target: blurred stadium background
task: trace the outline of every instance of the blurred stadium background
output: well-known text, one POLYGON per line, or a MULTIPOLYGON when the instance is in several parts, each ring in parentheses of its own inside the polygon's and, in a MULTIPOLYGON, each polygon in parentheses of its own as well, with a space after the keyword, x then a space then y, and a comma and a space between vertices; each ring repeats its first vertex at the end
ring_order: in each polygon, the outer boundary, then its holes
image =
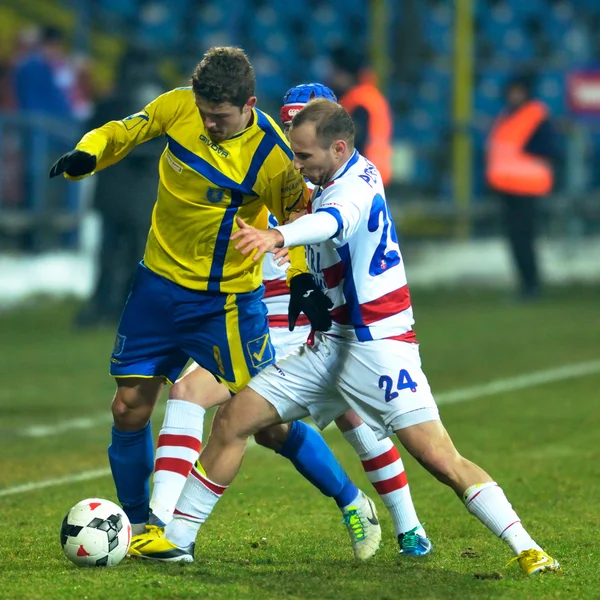
POLYGON ((209 45, 236 44, 248 50, 258 76, 259 106, 276 116, 283 91, 301 81, 329 81, 330 51, 345 44, 368 57, 394 113, 393 180, 389 190, 413 283, 431 284, 475 282, 509 284, 514 275, 500 236, 498 204, 485 186, 483 150, 486 136, 503 104, 503 87, 510 76, 526 73, 532 79, 536 96, 547 104, 559 139, 555 191, 542 205, 542 268, 547 281, 567 281, 600 278, 600 54, 600 4, 595 0, 301 0, 63 0, 5 0, 0 8, 0 270, 0 303, 14 303, 34 292, 70 292, 82 297, 90 293, 94 278, 94 259, 100 228, 92 203, 94 181, 72 186, 47 180, 48 165, 80 137, 99 102, 113 92, 124 67, 139 71, 137 81, 154 82, 156 91, 185 84, 190 72, 209 45), (65 36, 61 85, 68 95, 68 106, 57 108, 39 88, 39 102, 20 106, 14 78, 19 64, 36 50, 44 27, 65 36))

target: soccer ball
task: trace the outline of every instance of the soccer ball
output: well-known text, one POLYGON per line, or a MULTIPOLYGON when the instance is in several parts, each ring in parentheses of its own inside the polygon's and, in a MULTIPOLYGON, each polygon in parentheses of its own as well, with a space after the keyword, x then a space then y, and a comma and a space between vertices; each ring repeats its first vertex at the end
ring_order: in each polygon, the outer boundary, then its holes
POLYGON ((112 566, 118 564, 127 554, 131 538, 131 528, 130 521, 121 508, 109 500, 94 498, 89 498, 78 503, 69 510, 64 519, 61 526, 60 537, 61 544, 67 558, 79 566, 112 566))

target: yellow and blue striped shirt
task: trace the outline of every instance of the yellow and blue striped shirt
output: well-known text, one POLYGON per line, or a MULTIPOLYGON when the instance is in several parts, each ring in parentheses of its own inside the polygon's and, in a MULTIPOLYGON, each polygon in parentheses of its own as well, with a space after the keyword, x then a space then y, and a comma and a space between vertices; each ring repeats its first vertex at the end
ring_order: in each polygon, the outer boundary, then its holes
MULTIPOLYGON (((253 119, 246 129, 220 144, 213 143, 205 129, 190 88, 179 88, 161 95, 140 112, 119 121, 112 121, 86 134, 76 147, 97 157, 97 172, 115 163, 127 155, 136 145, 161 135, 167 135, 167 144, 159 163, 160 183, 143 261, 149 269, 187 288, 228 293, 242 293, 256 289, 261 283, 262 275, 260 265, 233 248, 229 237, 237 229, 236 216, 240 217, 253 226, 266 229, 268 216, 265 207, 284 223, 293 211, 301 209, 307 205, 309 194, 302 176, 293 166, 292 153, 283 133, 269 116, 257 109, 253 109, 253 119)), ((302 247, 292 250, 292 268, 289 277, 306 270, 302 247)))

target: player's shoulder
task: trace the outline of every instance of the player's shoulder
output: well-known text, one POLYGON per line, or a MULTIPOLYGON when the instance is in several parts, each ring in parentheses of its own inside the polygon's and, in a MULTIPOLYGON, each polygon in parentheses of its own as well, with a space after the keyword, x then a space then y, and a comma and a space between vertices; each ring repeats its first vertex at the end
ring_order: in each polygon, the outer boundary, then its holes
POLYGON ((195 102, 193 92, 191 86, 184 87, 178 87, 161 94, 155 101, 171 108, 180 107, 185 107, 191 110, 195 110, 195 102))
POLYGON ((371 198, 373 189, 379 185, 381 179, 376 167, 355 150, 353 155, 347 162, 341 172, 331 181, 323 187, 323 191, 324 195, 331 196, 342 195, 357 198, 363 196, 371 198))
POLYGON ((272 145, 273 150, 277 156, 281 159, 281 167, 287 167, 293 158, 293 154, 288 141, 283 132, 272 117, 266 113, 256 108, 255 111, 257 121, 256 125, 262 132, 267 144, 272 145))

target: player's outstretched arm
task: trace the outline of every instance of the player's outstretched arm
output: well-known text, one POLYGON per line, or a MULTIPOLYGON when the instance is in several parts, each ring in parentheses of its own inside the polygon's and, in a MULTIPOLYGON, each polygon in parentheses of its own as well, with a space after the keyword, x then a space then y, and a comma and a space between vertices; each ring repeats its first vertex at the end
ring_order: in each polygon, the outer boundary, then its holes
POLYGON ((287 224, 273 228, 271 231, 279 231, 284 239, 283 247, 298 246, 303 246, 313 244, 322 243, 333 237, 338 233, 340 228, 338 220, 329 212, 323 211, 319 211, 312 214, 306 214, 287 224))
POLYGON ((176 116, 181 102, 186 100, 185 96, 186 90, 174 90, 162 95, 146 106, 143 110, 120 121, 111 121, 100 127, 85 134, 74 150, 60 157, 52 167, 49 174, 50 179, 63 173, 67 179, 79 179, 114 164, 126 156, 135 146, 165 133, 176 116))
POLYGON ((283 237, 281 233, 275 229, 261 230, 248 225, 243 219, 237 216, 236 220, 239 230, 233 233, 231 237, 232 240, 238 240, 235 249, 240 251, 243 255, 247 255, 254 251, 253 260, 258 262, 267 252, 271 252, 276 248, 283 248, 283 237))

